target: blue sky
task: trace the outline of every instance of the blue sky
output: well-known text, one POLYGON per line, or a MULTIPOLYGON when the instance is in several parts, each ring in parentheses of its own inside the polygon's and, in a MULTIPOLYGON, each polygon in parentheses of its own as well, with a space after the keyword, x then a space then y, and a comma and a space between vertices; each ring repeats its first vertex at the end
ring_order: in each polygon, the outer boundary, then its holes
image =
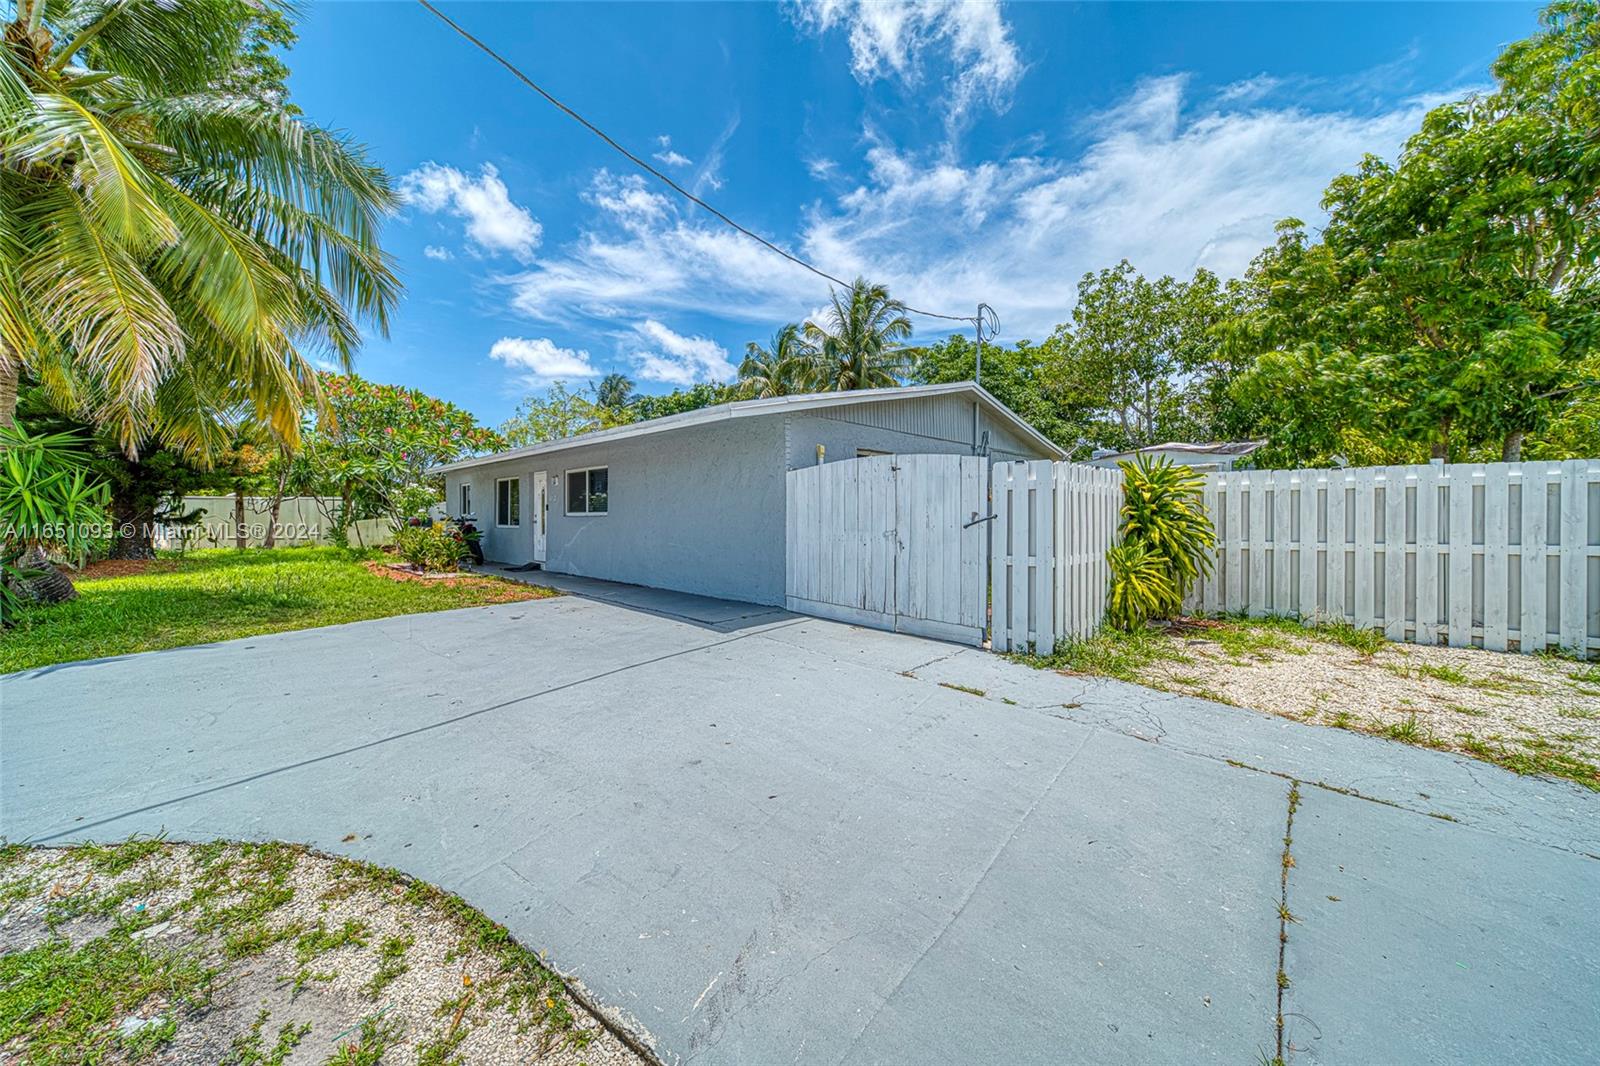
MULTIPOLYGON (((1427 106, 1488 82, 1487 66, 1503 45, 1534 31, 1534 4, 864 4, 826 0, 803 4, 455 3, 445 9, 580 112, 734 217, 844 278, 864 274, 917 306, 966 314, 981 299, 999 310, 1003 342, 1042 337, 1069 314, 1080 274, 1128 258, 1145 273, 1240 272, 1286 214, 1317 221, 1320 190, 1366 151, 1392 157, 1427 106)), ((352 132, 398 180, 409 202, 384 233, 407 287, 389 337, 369 340, 357 369, 374 380, 414 385, 498 424, 525 394, 620 369, 648 393, 729 375, 747 343, 820 309, 828 285, 731 232, 652 182, 413 3, 311 3, 290 61, 294 99, 318 122, 352 132)), ((936 339, 949 324, 919 319, 919 338, 936 339)))

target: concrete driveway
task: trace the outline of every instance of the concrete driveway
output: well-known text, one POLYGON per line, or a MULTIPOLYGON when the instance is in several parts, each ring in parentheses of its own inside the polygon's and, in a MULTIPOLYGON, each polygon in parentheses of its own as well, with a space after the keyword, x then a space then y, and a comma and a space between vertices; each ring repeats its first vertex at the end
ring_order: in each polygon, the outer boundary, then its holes
POLYGON ((1600 1019, 1600 797, 1564 783, 1519 778, 1481 763, 1114 683, 1035 672, 981 652, 726 603, 576 583, 587 596, 392 619, 39 670, 0 679, 0 835, 53 842, 165 831, 171 838, 284 838, 397 867, 457 891, 540 950, 671 1063, 1253 1063, 1283 1051, 1291 1063, 1592 1063, 1600 1019))

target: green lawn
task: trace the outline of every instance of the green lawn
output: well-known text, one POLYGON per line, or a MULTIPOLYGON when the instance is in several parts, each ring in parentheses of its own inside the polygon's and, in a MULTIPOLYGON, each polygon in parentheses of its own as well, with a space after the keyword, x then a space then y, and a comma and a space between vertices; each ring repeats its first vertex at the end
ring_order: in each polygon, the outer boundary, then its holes
POLYGON ((133 576, 89 578, 79 582, 80 598, 65 604, 30 609, 18 617, 16 626, 0 631, 0 674, 63 662, 112 656, 404 614, 436 611, 554 595, 553 591, 488 576, 430 582, 398 581, 371 572, 363 563, 370 557, 332 547, 201 551, 179 558, 158 560, 148 572, 133 576))

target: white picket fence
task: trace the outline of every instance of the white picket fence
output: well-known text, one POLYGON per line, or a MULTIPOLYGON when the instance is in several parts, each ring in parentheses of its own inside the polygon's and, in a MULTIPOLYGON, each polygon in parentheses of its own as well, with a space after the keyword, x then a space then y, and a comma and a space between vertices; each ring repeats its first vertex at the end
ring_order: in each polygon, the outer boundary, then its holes
POLYGON ((1553 645, 1588 655, 1600 648, 1600 460, 1434 465, 1332 470, 1243 471, 1209 474, 1203 498, 1219 537, 1212 576, 1193 587, 1187 606, 1192 611, 1342 620, 1383 631, 1390 640, 1534 652, 1553 645))
POLYGON ((1049 655, 1057 641, 1090 635, 1103 619, 1110 578, 1106 552, 1115 542, 1123 495, 1121 470, 1047 461, 997 463, 992 469, 991 504, 995 517, 991 537, 991 646, 996 651, 1027 650, 1049 655))

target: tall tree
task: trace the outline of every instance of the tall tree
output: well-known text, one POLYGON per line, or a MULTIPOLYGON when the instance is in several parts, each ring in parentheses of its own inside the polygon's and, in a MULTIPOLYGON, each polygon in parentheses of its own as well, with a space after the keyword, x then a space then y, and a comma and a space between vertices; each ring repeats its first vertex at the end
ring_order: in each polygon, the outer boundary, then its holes
POLYGON ((817 376, 817 353, 806 345, 798 324, 790 323, 779 328, 766 348, 753 341, 748 344, 745 357, 739 368, 739 384, 749 397, 765 398, 799 394, 810 391, 817 376))
POLYGON ((543 396, 531 395, 525 397, 512 417, 501 424, 498 431, 509 447, 518 447, 569 437, 603 428, 605 424, 601 408, 581 389, 574 391, 568 389, 563 382, 557 381, 550 385, 543 396))
MULTIPOLYGON (((1072 408, 1061 402, 1048 385, 1047 348, 1022 340, 1011 348, 985 343, 983 357, 982 386, 1028 423, 1069 451, 1085 442, 1089 429, 1085 410, 1072 408)), ((908 380, 915 385, 972 381, 977 355, 974 340, 962 334, 954 334, 935 344, 909 350, 908 380)))
POLYGON ((891 298, 886 288, 858 278, 846 292, 834 292, 822 322, 808 321, 803 328, 806 341, 816 350, 817 386, 826 391, 890 387, 896 385, 905 368, 904 342, 912 335, 912 325, 903 302, 891 298))
POLYGON ((243 407, 286 441, 296 439, 305 405, 320 398, 308 346, 347 361, 359 343, 358 320, 384 327, 400 289, 377 238, 380 220, 396 203, 386 176, 346 139, 304 120, 285 101, 282 66, 269 47, 286 32, 280 5, 243 0, 63 0, 16 0, 0 41, 0 424, 12 421, 19 377, 25 372, 47 389, 60 407, 105 428, 129 455, 158 442, 201 456, 225 444, 228 414, 243 407))
POLYGON ((609 373, 596 385, 595 402, 602 408, 614 411, 627 407, 634 398, 634 383, 623 373, 609 373))
POLYGON ((1253 273, 1260 304, 1243 331, 1263 354, 1241 393, 1280 417, 1286 450, 1313 457, 1335 437, 1355 435, 1396 453, 1422 443, 1438 458, 1458 457, 1479 446, 1495 446, 1504 460, 1518 459, 1526 436, 1541 431, 1571 403, 1600 388, 1600 127, 1595 99, 1600 80, 1600 11, 1593 3, 1561 2, 1545 9, 1540 33, 1508 48, 1493 66, 1497 89, 1431 110, 1394 165, 1370 156, 1326 190, 1329 223, 1316 243, 1292 219, 1253 273), (1313 425, 1313 411, 1334 421, 1313 425))

